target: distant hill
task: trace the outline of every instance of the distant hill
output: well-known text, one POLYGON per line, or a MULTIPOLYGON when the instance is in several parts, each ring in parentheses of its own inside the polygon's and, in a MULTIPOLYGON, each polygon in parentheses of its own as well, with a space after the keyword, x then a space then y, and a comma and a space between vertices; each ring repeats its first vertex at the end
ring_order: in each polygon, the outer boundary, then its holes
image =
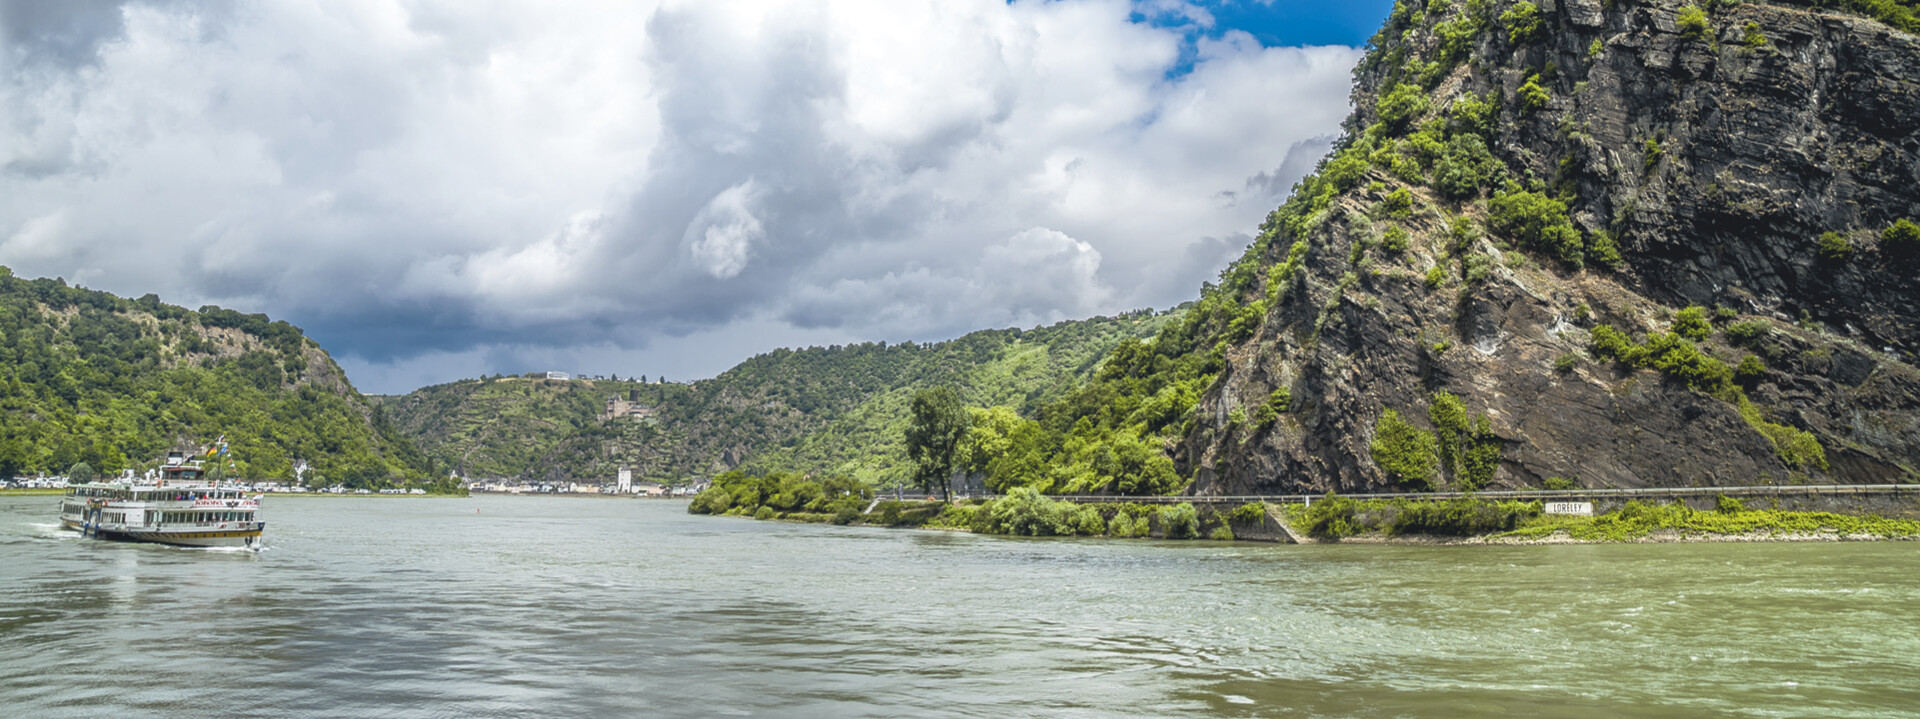
POLYGON ((652 407, 691 390, 687 385, 613 380, 551 380, 542 378, 502 376, 459 381, 422 388, 405 395, 372 397, 377 406, 394 418, 395 427, 418 445, 435 463, 470 477, 529 477, 542 474, 541 463, 559 443, 583 432, 598 437, 607 398, 632 399, 642 406, 652 407))
POLYGON ((103 474, 147 467, 177 444, 208 443, 225 434, 237 477, 290 479, 296 458, 311 463, 318 481, 364 487, 429 483, 435 472, 409 441, 399 436, 350 384, 329 355, 294 325, 208 305, 196 311, 162 303, 151 293, 137 300, 70 286, 57 279, 22 279, 0 266, 0 477, 41 472, 62 474, 81 461, 103 474))
POLYGON ((465 381, 425 388, 380 402, 400 429, 442 466, 458 467, 464 457, 470 476, 607 479, 623 464, 634 469, 636 477, 668 480, 701 477, 739 467, 828 472, 879 481, 903 477, 905 458, 900 439, 909 397, 918 388, 942 384, 955 386, 971 405, 1007 405, 1031 413, 1089 378, 1103 356, 1124 339, 1150 337, 1179 311, 1068 321, 1043 328, 987 330, 942 343, 869 343, 797 350, 784 349, 753 357, 716 377, 689 385, 513 378, 465 381), (653 410, 651 417, 601 420, 608 397, 624 397, 635 389, 653 410))

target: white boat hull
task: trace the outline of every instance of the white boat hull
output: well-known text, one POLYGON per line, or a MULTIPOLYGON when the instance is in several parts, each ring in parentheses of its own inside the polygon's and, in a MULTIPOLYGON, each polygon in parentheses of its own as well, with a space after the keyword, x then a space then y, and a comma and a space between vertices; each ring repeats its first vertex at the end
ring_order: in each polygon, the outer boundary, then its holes
POLYGON ((194 547, 247 547, 258 546, 264 527, 264 523, 247 523, 257 525, 249 528, 199 528, 156 530, 139 530, 104 527, 90 530, 81 524, 70 520, 62 522, 65 528, 82 532, 83 536, 119 541, 142 542, 194 547))

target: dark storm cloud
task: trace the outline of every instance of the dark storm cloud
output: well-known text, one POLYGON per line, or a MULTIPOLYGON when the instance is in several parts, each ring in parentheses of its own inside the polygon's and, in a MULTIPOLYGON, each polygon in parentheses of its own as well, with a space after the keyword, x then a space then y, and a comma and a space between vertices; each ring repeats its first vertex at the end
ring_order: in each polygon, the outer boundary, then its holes
POLYGON ((122 36, 121 0, 62 0, 51 2, 36 0, 8 0, 0 3, 0 37, 4 38, 7 48, 21 60, 52 63, 65 69, 94 62, 99 44, 122 36))

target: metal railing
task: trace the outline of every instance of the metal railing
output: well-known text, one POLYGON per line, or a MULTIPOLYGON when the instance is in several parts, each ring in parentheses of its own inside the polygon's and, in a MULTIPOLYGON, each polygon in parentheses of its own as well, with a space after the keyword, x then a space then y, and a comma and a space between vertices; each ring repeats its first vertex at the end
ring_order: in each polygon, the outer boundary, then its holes
MULTIPOLYGON (((1731 497, 1879 496, 1920 495, 1920 484, 1884 484, 1880 485, 1813 485, 1546 490, 1491 490, 1475 492, 1381 493, 1338 495, 1344 498, 1359 500, 1388 499, 1421 500, 1440 500, 1470 497, 1489 499, 1545 500, 1616 499, 1657 499, 1731 497)), ((1056 495, 1051 498, 1081 503, 1206 504, 1243 504, 1252 502, 1287 503, 1308 503, 1326 496, 1311 494, 1282 495, 1150 496, 1082 495, 1056 495)))

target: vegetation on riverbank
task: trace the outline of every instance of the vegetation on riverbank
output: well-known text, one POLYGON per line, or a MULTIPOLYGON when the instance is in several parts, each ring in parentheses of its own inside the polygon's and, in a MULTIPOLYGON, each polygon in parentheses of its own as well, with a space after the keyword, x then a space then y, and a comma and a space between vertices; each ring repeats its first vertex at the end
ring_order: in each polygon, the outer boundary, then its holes
POLYGON ((1809 536, 1875 537, 1884 538, 1920 537, 1920 521, 1826 512, 1803 512, 1772 509, 1747 509, 1736 499, 1720 497, 1718 509, 1710 511, 1696 510, 1682 503, 1662 504, 1631 501, 1615 511, 1591 517, 1542 516, 1496 538, 1542 539, 1558 535, 1581 541, 1624 542, 1640 540, 1660 531, 1671 531, 1687 537, 1715 535, 1764 535, 1774 537, 1809 536))
POLYGON ((1746 508, 1736 499, 1721 496, 1714 511, 1697 510, 1681 502, 1661 503, 1630 501, 1616 510, 1593 516, 1546 515, 1538 501, 1499 501, 1468 497, 1441 501, 1389 500, 1357 500, 1332 495, 1309 504, 1285 507, 1285 514, 1296 531, 1321 542, 1357 538, 1392 539, 1410 536, 1530 541, 1560 538, 1580 542, 1633 542, 1661 533, 1681 539, 1738 536, 1759 536, 1779 538, 1828 536, 1893 538, 1920 537, 1920 521, 1875 516, 1746 508))
POLYGON ((833 478, 817 481, 798 474, 778 473, 754 476, 736 470, 716 477, 711 486, 694 498, 687 510, 691 513, 824 523, 972 531, 976 533, 1023 536, 1079 536, 1125 538, 1155 537, 1171 539, 1234 539, 1226 516, 1205 515, 1189 503, 1154 505, 1125 502, 1082 504, 1050 498, 1031 488, 1019 486, 1000 498, 965 500, 951 504, 933 500, 896 500, 877 497, 871 486, 853 479, 833 478))

